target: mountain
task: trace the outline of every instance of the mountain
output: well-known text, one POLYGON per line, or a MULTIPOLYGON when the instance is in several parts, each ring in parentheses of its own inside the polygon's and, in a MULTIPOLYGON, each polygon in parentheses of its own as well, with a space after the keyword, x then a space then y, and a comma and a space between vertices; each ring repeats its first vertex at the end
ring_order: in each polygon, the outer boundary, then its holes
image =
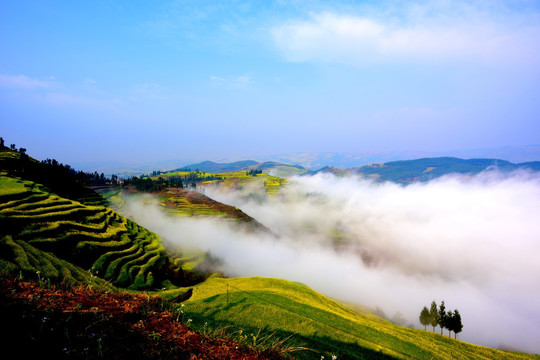
POLYGON ((507 172, 520 169, 527 170, 536 171, 540 170, 540 162, 532 162, 517 164, 512 163, 508 161, 496 159, 462 159, 450 157, 440 157, 436 158, 425 158, 413 160, 395 161, 379 164, 366 165, 350 171, 355 174, 381 181, 391 181, 401 183, 409 183, 417 181, 427 181, 444 175, 453 174, 476 174, 489 169, 495 169, 503 172, 507 172))
POLYGON ((221 172, 231 172, 250 169, 250 167, 258 164, 258 162, 251 160, 243 160, 245 161, 240 161, 228 163, 218 163, 210 161, 205 161, 185 166, 181 168, 172 171, 199 171, 212 173, 221 172))
POLYGON ((401 160, 412 160, 422 158, 446 157, 469 158, 467 159, 477 158, 504 159, 514 163, 530 162, 540 159, 540 145, 529 145, 527 146, 509 146, 494 148, 451 150, 442 152, 438 151, 391 151, 337 152, 305 153, 281 154, 273 154, 264 156, 264 160, 270 160, 278 162, 298 164, 313 171, 327 166, 331 166, 343 169, 354 168, 375 163, 382 163, 401 160))
POLYGON ((329 173, 338 176, 342 176, 347 175, 351 173, 351 170, 341 169, 338 168, 333 166, 326 166, 318 170, 307 173, 305 174, 313 175, 321 173, 329 173))

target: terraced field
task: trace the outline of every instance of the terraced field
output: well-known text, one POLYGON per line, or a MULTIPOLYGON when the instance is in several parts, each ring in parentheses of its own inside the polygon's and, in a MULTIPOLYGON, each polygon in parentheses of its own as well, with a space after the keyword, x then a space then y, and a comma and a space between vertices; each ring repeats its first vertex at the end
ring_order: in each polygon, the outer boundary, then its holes
POLYGON ((150 289, 197 283, 200 279, 199 275, 183 271, 175 261, 166 255, 160 239, 153 233, 108 208, 101 206, 90 206, 52 194, 38 184, 4 175, 0 175, 0 268, 3 273, 13 276, 19 275, 44 278, 57 282, 65 281, 73 284, 86 283, 90 280, 100 283, 107 282, 115 286, 132 289, 150 289))
MULTIPOLYGON (((254 175, 250 175, 245 171, 239 171, 235 172, 212 173, 198 172, 197 175, 198 179, 197 181, 202 187, 210 185, 218 185, 227 188, 234 188, 238 190, 249 186, 253 187, 260 186, 265 189, 266 193, 273 194, 277 192, 281 187, 287 183, 286 179, 264 173, 254 175), (220 179, 215 179, 217 177, 220 179)), ((194 174, 192 172, 180 171, 174 171, 161 174, 152 178, 156 179, 160 177, 167 179, 171 177, 177 177, 184 178, 194 174)))

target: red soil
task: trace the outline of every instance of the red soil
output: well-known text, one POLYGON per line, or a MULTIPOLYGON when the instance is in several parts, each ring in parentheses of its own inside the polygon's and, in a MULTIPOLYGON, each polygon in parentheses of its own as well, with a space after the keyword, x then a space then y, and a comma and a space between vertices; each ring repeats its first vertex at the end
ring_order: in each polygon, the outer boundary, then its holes
POLYGON ((231 340, 211 338, 192 330, 177 320, 159 296, 150 296, 143 294, 111 293, 101 292, 82 286, 68 289, 57 286, 14 280, 0 279, 0 318, 2 322, 0 334, 3 350, 16 354, 21 358, 40 357, 47 356, 71 359, 95 358, 116 359, 280 359, 279 354, 274 351, 259 351, 231 340))

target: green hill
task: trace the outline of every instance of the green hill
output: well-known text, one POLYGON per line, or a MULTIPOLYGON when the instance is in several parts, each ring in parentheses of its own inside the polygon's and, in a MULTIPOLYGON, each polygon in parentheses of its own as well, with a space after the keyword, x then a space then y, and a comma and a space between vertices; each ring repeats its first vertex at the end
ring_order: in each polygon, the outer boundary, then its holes
POLYGON ((294 352, 294 357, 300 359, 330 359, 335 356, 339 359, 540 359, 540 356, 506 352, 467 343, 432 332, 401 327, 368 312, 359 312, 321 295, 304 285, 284 280, 265 278, 240 278, 228 279, 213 277, 194 287, 193 297, 185 303, 186 316, 190 318, 195 328, 204 329, 209 327, 225 328, 237 335, 246 336, 251 342, 269 335, 282 339, 289 338, 285 345, 292 347, 303 347, 311 349, 294 352))
POLYGON ((222 173, 255 170, 260 170, 275 176, 286 176, 299 175, 307 172, 306 169, 299 165, 287 164, 269 161, 267 162, 259 162, 251 160, 244 160, 246 161, 241 161, 229 163, 217 163, 209 161, 188 165, 179 169, 174 170, 171 172, 180 171, 198 171, 210 173, 222 173))
POLYGON ((91 206, 50 193, 41 185, 5 175, 0 175, 0 267, 4 275, 16 276, 20 273, 26 276, 47 278, 55 282, 65 281, 74 284, 83 284, 95 279, 99 282, 109 282, 115 286, 133 289, 152 289, 172 285, 188 285, 201 280, 199 275, 183 271, 180 265, 167 256, 159 238, 153 233, 109 209, 102 206, 91 206))

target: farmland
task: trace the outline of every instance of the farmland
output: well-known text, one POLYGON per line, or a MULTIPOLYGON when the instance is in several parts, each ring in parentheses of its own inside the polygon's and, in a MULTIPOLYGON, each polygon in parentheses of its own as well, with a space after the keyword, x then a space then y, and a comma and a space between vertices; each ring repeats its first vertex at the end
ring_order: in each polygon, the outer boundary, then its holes
POLYGON ((66 199, 50 193, 36 183, 2 175, 0 179, 1 188, 0 199, 0 215, 2 256, 0 260, 2 273, 13 276, 20 274, 33 277, 37 274, 55 282, 63 281, 73 284, 81 284, 94 281, 132 289, 151 289, 168 285, 172 282, 180 283, 197 281, 198 276, 186 273, 166 255, 160 239, 153 233, 106 207, 85 205, 77 201, 66 199))

